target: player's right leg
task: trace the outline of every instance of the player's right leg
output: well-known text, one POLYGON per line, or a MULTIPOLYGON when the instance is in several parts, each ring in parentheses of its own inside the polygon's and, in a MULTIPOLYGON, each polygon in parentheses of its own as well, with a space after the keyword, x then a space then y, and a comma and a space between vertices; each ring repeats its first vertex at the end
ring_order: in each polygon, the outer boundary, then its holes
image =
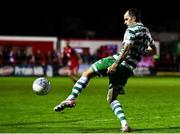
POLYGON ((89 80, 93 77, 97 75, 102 76, 106 76, 107 74, 107 68, 114 63, 114 60, 116 60, 112 57, 106 57, 108 58, 104 58, 99 60, 93 64, 92 65, 88 70, 86 70, 80 78, 75 84, 72 89, 72 91, 70 95, 68 96, 66 100, 62 102, 53 109, 56 111, 61 111, 65 108, 68 107, 72 107, 76 105, 72 105, 72 102, 75 103, 75 100, 81 92, 88 84, 89 80))
POLYGON ((60 103, 60 104, 55 107, 54 106, 54 111, 59 112, 63 110, 64 108, 69 107, 70 108, 75 107, 76 104, 74 99, 70 100, 65 100, 60 103))
POLYGON ((63 110, 64 108, 68 107, 73 108, 71 107, 75 107, 76 103, 75 104, 75 100, 81 92, 88 84, 89 80, 96 75, 92 69, 93 68, 88 68, 90 69, 86 70, 76 83, 74 85, 72 89, 72 90, 71 94, 67 97, 67 99, 63 101, 58 105, 55 108, 54 106, 54 111, 58 112, 63 110))

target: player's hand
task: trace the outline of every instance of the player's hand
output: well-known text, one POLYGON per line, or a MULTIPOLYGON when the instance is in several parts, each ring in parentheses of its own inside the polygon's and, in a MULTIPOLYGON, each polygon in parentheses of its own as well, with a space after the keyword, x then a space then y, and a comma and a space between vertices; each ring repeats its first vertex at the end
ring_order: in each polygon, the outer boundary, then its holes
POLYGON ((108 66, 107 73, 111 74, 116 72, 116 69, 118 65, 117 63, 113 63, 109 68, 108 66))

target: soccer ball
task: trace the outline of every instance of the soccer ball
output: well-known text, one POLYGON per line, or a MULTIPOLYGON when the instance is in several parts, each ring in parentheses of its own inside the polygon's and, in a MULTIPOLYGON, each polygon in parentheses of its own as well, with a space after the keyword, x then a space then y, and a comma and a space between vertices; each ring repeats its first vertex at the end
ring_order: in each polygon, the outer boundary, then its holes
POLYGON ((33 83, 32 88, 34 92, 38 95, 43 96, 43 95, 47 95, 51 89, 51 85, 49 80, 47 78, 43 77, 40 77, 36 79, 33 83))

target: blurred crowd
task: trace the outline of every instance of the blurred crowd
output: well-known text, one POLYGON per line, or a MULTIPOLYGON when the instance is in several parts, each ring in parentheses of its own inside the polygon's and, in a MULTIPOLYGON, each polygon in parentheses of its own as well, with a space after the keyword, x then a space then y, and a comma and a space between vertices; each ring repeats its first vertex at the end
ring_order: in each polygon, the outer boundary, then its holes
MULTIPOLYGON (((47 65, 60 66, 64 66, 68 63, 66 58, 62 59, 60 57, 60 51, 47 51, 46 53, 42 53, 41 50, 37 50, 34 54, 31 47, 24 46, 19 47, 15 46, 0 46, 0 66, 7 65, 47 65)), ((157 72, 158 71, 179 71, 180 69, 180 55, 173 54, 173 53, 168 50, 170 49, 166 47, 162 47, 161 50, 160 57, 158 58, 156 57, 155 59, 151 57, 144 57, 139 65, 141 66, 148 67, 146 66, 156 67, 157 72), (154 62, 147 65, 146 61, 150 61, 154 62)), ((79 53, 82 58, 82 63, 85 64, 90 64, 104 57, 106 57, 112 55, 117 52, 115 51, 117 50, 110 48, 109 50, 107 46, 100 46, 102 47, 98 48, 96 52, 92 55, 88 50, 83 52, 84 53, 79 53)))
POLYGON ((3 65, 35 65, 52 64, 57 64, 58 62, 58 57, 57 52, 47 51, 47 52, 44 56, 41 51, 42 50, 37 50, 37 52, 33 54, 32 47, 17 47, 7 46, 5 47, 0 47, 0 63, 1 67, 3 65))
MULTIPOLYGON (((0 66, 7 65, 57 65, 62 66, 67 64, 67 58, 61 59, 61 55, 59 50, 57 51, 48 51, 44 53, 42 53, 40 49, 33 53, 32 48, 33 47, 27 47, 23 46, 23 47, 4 46, 0 46, 0 66)), ((85 52, 79 54, 82 58, 83 65, 84 64, 90 64, 95 61, 99 59, 104 57, 109 56, 115 53, 115 52, 112 51, 105 46, 101 46, 92 56, 89 51, 83 51, 85 52)))

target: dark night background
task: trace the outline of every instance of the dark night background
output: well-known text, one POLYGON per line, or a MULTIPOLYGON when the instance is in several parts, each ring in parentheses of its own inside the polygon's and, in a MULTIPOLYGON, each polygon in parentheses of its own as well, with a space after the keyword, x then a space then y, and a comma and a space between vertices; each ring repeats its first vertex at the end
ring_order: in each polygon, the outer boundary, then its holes
POLYGON ((141 1, 133 0, 95 0, 97 1, 89 0, 80 1, 76 0, 57 0, 51 1, 47 0, 42 1, 38 0, 34 1, 6 1, 2 1, 0 5, 0 35, 19 36, 46 36, 57 37, 60 39, 58 40, 70 38, 81 39, 114 39, 121 40, 125 31, 126 27, 123 20, 124 14, 126 10, 133 7, 137 7, 141 11, 142 17, 142 21, 150 30, 154 40, 160 41, 160 57, 157 56, 156 63, 157 70, 166 71, 178 71, 179 73, 180 67, 179 65, 180 61, 180 51, 179 47, 180 31, 180 17, 178 9, 178 2, 170 1, 145 0, 141 1))
MULTIPOLYGON (((13 2, 8 8, 2 8, 0 13, 1 17, 0 26, 0 35, 8 35, 31 36, 55 36, 69 38, 84 38, 88 37, 99 38, 111 38, 116 39, 121 38, 123 34, 126 27, 123 23, 123 14, 129 7, 121 7, 124 5, 120 2, 114 1, 95 4, 86 2, 79 4, 81 3, 69 2, 58 2, 57 4, 52 2, 46 2, 45 4, 31 3, 25 2, 20 4, 17 6, 13 6, 13 2)), ((180 32, 180 16, 177 8, 170 9, 165 7, 156 6, 156 7, 149 5, 150 7, 143 6, 145 7, 137 8, 141 11, 142 17, 142 21, 151 31, 160 32, 180 32)), ((145 0, 145 3, 140 3, 143 4, 147 3, 145 0)), ((123 4, 128 4, 128 2, 126 3, 123 4)), ((0 6, 3 7, 3 5, 0 6)))

